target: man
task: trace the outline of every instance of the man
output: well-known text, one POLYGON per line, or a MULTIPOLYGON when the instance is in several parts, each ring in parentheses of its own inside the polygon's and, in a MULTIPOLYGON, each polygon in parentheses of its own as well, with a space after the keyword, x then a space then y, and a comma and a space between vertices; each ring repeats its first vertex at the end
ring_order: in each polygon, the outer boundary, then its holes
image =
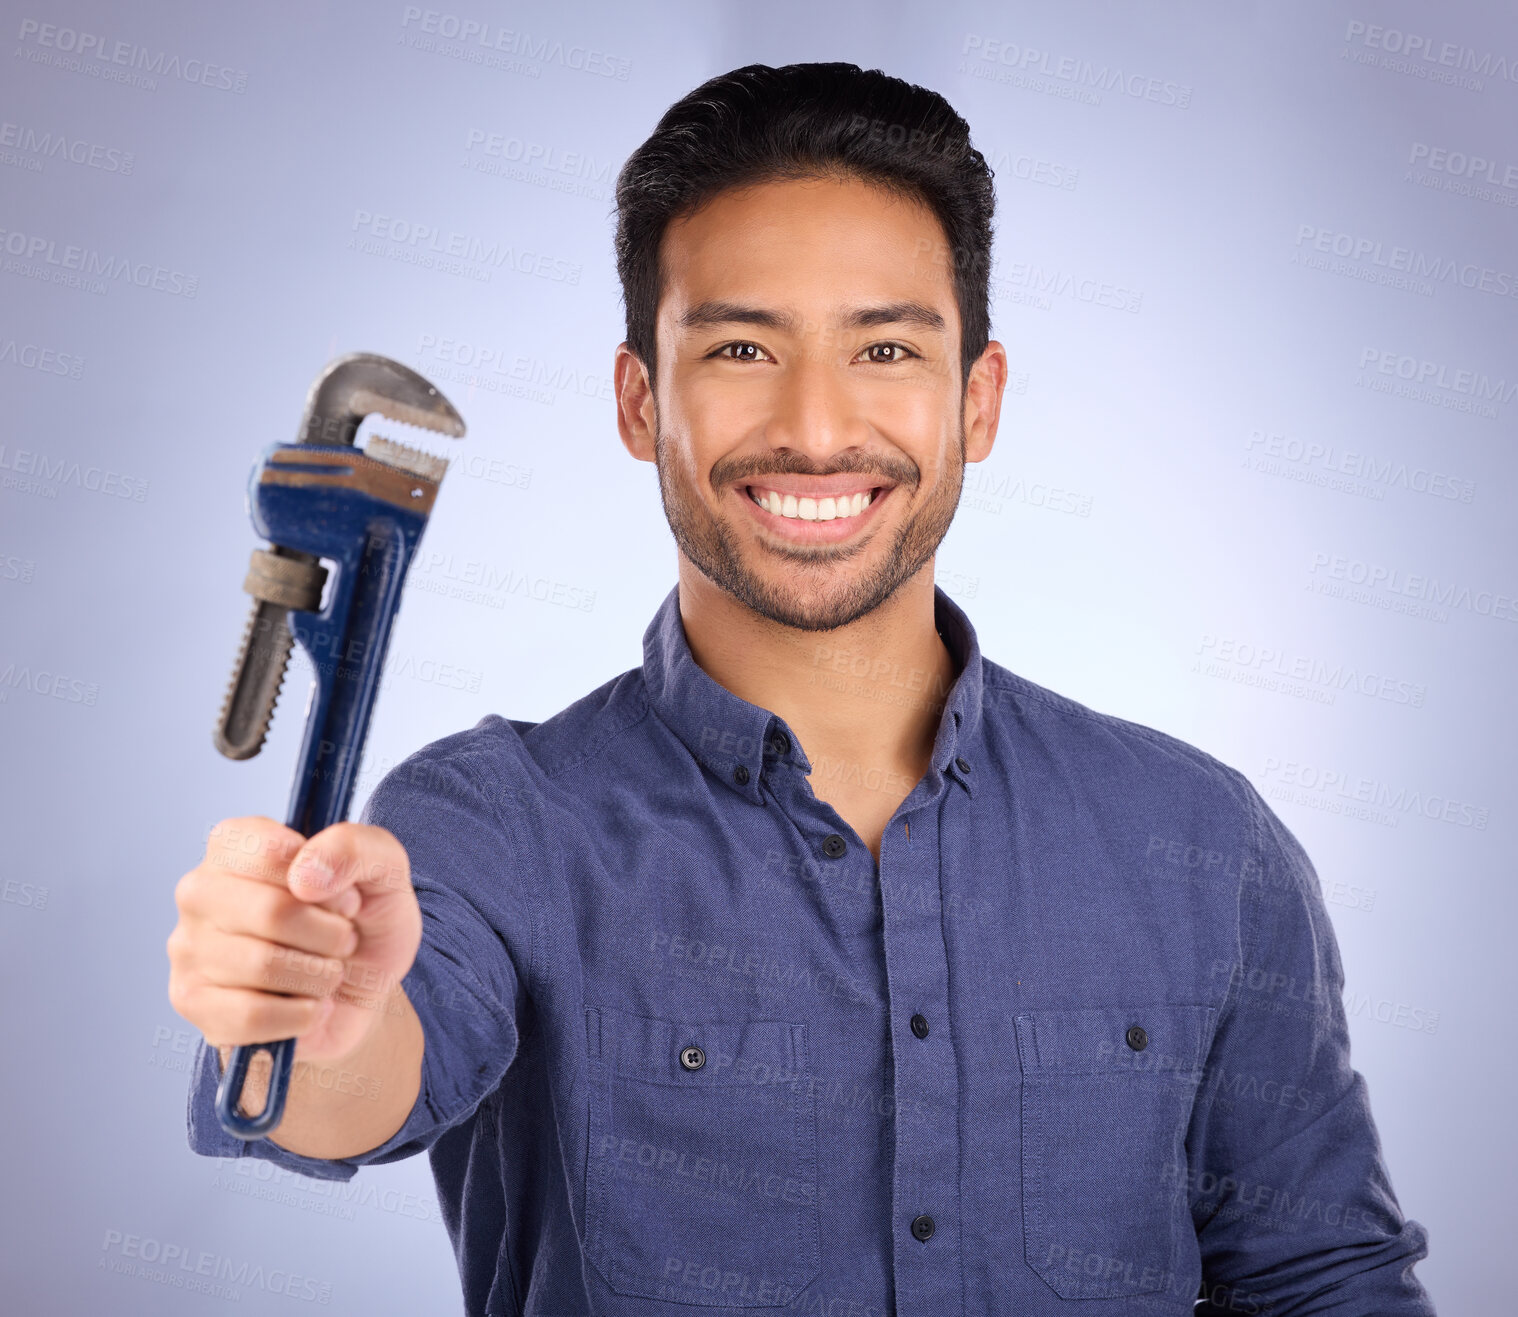
POLYGON ((190 1100, 190 1145, 201 1154, 254 1156, 327 1179, 427 1150, 471 1313, 680 1313, 723 1307, 928 1317, 973 1313, 1146 1312, 1320 1312, 1381 1317, 1434 1311, 1413 1270, 1427 1233, 1402 1215, 1381 1159, 1363 1078, 1350 1067, 1339 955, 1310 860, 1240 772, 1171 736, 1079 705, 984 658, 967 616, 933 582, 933 557, 957 506, 965 464, 990 454, 1008 365, 987 321, 992 179, 962 120, 939 95, 850 64, 744 67, 705 84, 671 108, 619 177, 617 250, 629 329, 616 357, 619 435, 635 458, 655 462, 680 574, 644 635, 644 660, 540 725, 493 716, 419 751, 380 782, 360 822, 304 838, 263 817, 227 821, 176 891, 181 921, 169 941, 171 1001, 205 1035, 190 1100), (298 1035, 298 1071, 279 1130, 248 1146, 221 1134, 211 1104, 231 1045, 298 1035))

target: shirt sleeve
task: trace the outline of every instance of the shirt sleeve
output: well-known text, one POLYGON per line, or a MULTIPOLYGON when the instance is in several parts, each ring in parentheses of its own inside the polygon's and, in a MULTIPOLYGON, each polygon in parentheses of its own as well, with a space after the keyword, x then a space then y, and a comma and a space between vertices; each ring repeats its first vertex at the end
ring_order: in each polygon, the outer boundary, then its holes
MULTIPOLYGON (((424 926, 417 958, 401 983, 421 1022, 425 1040, 419 1093, 408 1118, 393 1136, 368 1152, 341 1159, 312 1158, 290 1152, 265 1138, 247 1141, 226 1134, 215 1116, 215 1096, 221 1069, 219 1052, 201 1039, 197 1048, 187 1106, 188 1141, 192 1151, 203 1156, 257 1158, 318 1179, 350 1180, 362 1164, 394 1162, 431 1148, 448 1128, 466 1119, 501 1082, 516 1053, 526 977, 530 977, 534 926, 520 845, 484 782, 495 780, 463 758, 434 756, 424 750, 396 767, 377 785, 360 820, 390 829, 406 849, 424 926)), ((360 1093, 372 1079, 356 1075, 349 1080, 360 1093)))
POLYGON ((1433 1317, 1433 1303, 1412 1270, 1428 1250, 1426 1229, 1402 1214, 1382 1157, 1364 1078, 1351 1067, 1340 955, 1314 867, 1297 839, 1243 775, 1229 769, 1247 801, 1254 863, 1241 865, 1241 961, 1214 961, 1211 971, 1228 982, 1222 1013, 1200 1084, 1188 1138, 1187 1192, 1202 1256, 1204 1281, 1198 1317, 1245 1313, 1332 1313, 1339 1317, 1433 1317))

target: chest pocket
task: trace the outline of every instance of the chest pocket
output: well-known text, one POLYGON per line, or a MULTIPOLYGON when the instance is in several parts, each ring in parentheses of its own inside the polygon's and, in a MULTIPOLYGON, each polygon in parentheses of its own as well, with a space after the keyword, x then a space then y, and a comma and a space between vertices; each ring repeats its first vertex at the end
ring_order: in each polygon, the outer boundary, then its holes
POLYGON ((717 1021, 639 1016, 604 1006, 586 1011, 590 1085, 589 1144, 586 1173, 587 1255, 616 1293, 698 1305, 765 1308, 789 1303, 819 1272, 814 1095, 809 1081, 805 1024, 774 1020, 717 1021))
POLYGON ((1111 1298, 1169 1290, 1195 1294, 1201 1267, 1186 1201, 1186 1130, 1216 1014, 1215 1007, 1163 1004, 1034 1012, 1014 1017, 1022 1071, 1022 1180, 1026 1261, 1058 1295, 1068 1299, 1111 1298))

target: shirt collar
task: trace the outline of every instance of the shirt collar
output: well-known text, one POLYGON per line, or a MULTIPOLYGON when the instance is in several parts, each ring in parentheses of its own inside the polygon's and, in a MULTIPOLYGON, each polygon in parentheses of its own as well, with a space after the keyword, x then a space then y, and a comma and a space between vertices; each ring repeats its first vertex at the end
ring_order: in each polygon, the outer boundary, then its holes
MULTIPOLYGON (((755 803, 764 803, 759 779, 770 764, 787 763, 808 774, 812 768, 794 733, 778 715, 736 696, 695 663, 684 629, 676 584, 667 595, 644 632, 642 677, 654 710, 700 764, 737 793, 755 803)), ((925 782, 930 795, 936 795, 942 778, 953 779, 972 796, 976 738, 980 728, 984 683, 983 662, 976 632, 963 610, 935 583, 934 590, 935 624, 960 670, 945 701, 925 782)), ((898 684, 904 697, 931 695, 918 683, 905 676, 898 684)), ((847 679, 847 656, 838 655, 818 668, 830 667, 847 679)))

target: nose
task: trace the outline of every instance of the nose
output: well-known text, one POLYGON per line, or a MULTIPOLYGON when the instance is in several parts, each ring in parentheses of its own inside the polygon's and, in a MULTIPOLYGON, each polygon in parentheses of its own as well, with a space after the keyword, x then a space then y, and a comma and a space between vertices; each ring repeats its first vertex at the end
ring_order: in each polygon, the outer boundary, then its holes
POLYGON ((811 343, 791 358, 777 376, 770 414, 765 427, 765 438, 771 447, 793 449, 807 454, 818 466, 826 463, 838 450, 864 445, 869 430, 847 377, 847 366, 838 350, 811 343))

